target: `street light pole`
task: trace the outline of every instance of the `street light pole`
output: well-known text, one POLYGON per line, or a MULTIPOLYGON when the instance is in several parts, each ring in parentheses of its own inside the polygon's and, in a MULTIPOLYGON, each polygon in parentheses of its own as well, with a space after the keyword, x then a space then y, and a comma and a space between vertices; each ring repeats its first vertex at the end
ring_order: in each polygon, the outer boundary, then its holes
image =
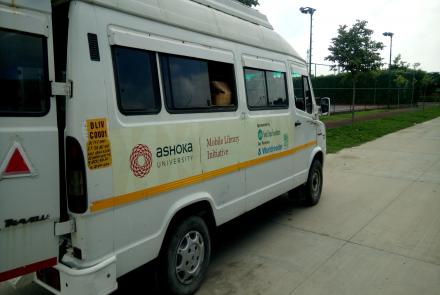
POLYGON ((389 36, 390 38, 390 49, 389 64, 389 69, 391 69, 391 65, 392 51, 392 42, 394 33, 390 32, 384 32, 383 35, 385 36, 389 36))
POLYGON ((390 37, 390 51, 388 76, 389 77, 388 82, 388 110, 390 107, 391 103, 390 99, 391 99, 390 91, 391 85, 391 67, 392 49, 392 40, 394 33, 390 32, 384 32, 383 35, 389 37, 390 37))
MULTIPOLYGON (((313 15, 316 10, 316 9, 309 7, 301 7, 300 10, 301 13, 306 14, 310 14, 310 36, 309 55, 309 74, 311 77, 311 72, 312 54, 312 31, 313 15)), ((316 72, 315 70, 315 74, 316 76, 316 72)))

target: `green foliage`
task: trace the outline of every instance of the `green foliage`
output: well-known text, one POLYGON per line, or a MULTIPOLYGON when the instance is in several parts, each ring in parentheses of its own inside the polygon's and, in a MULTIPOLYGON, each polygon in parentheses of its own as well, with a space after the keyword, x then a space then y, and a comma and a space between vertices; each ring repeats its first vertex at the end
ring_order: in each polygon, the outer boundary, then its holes
POLYGON ((258 0, 237 0, 237 1, 242 3, 246 5, 251 7, 254 6, 258 6, 259 4, 258 0))
POLYGON ((410 64, 402 60, 401 54, 399 53, 393 60, 391 67, 392 70, 408 70, 410 64))
POLYGON ((401 129, 409 127, 414 125, 440 116, 440 107, 432 107, 430 108, 426 108, 425 111, 420 110, 409 112, 396 114, 395 116, 376 120, 355 122, 353 127, 349 126, 345 126, 337 128, 327 129, 327 153, 334 153, 344 148, 356 146, 375 139, 389 133, 395 132, 401 129))
POLYGON ((425 74, 422 79, 420 83, 421 83, 422 87, 426 87, 433 83, 434 81, 432 77, 430 75, 426 74, 425 74))
POLYGON ((394 80, 395 85, 400 88, 405 87, 408 85, 408 79, 407 79, 403 76, 400 74, 398 74, 396 78, 394 80))
POLYGON ((331 53, 324 59, 336 63, 341 67, 343 71, 350 72, 354 77, 357 73, 362 72, 379 69, 382 64, 379 50, 383 50, 384 46, 381 42, 372 41, 371 36, 374 32, 366 27, 368 22, 364 20, 357 20, 355 24, 350 28, 348 29, 347 25, 340 26, 338 30, 338 36, 332 39, 330 47, 328 49, 331 53))

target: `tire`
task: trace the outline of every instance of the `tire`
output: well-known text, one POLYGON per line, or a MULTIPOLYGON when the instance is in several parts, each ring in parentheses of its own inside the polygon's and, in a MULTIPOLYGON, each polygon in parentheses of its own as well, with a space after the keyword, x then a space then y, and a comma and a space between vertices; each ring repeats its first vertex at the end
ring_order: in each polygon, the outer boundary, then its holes
POLYGON ((192 216, 185 219, 176 226, 170 233, 169 238, 166 243, 163 253, 162 265, 163 269, 161 274, 162 276, 163 288, 172 294, 181 295, 186 295, 195 293, 199 288, 206 274, 210 260, 211 246, 209 231, 205 222, 200 216, 192 216))
POLYGON ((319 203, 322 190, 323 180, 322 165, 319 160, 314 160, 310 168, 307 181, 304 187, 304 201, 307 206, 313 206, 319 203))

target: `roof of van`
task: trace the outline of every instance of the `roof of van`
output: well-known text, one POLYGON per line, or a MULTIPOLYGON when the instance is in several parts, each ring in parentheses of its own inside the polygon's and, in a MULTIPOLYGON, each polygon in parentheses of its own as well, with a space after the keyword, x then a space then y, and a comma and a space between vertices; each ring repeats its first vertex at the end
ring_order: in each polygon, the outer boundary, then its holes
MULTIPOLYGON (((277 33, 273 29, 266 16, 258 11, 252 8, 233 0, 78 0, 88 3, 120 11, 141 17, 165 23, 198 32, 256 47, 289 55, 305 64, 304 59, 277 33)), ((25 0, 0 0, 1 3, 14 7, 23 7, 48 13, 51 11, 50 3, 64 2, 67 0, 49 0, 45 1, 25 0)))
POLYGON ((232 0, 80 0, 82 1, 116 10, 176 26, 198 32, 230 40, 236 42, 289 55, 304 62, 304 59, 277 33, 273 29, 266 16, 254 9, 232 0))

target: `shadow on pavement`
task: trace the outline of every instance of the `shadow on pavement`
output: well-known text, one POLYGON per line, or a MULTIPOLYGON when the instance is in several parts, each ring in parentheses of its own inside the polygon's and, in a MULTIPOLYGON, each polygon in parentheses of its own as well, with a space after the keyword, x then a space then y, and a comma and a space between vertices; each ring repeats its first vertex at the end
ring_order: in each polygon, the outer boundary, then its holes
MULTIPOLYGON (((302 202, 298 199, 292 199, 284 194, 248 212, 237 218, 230 221, 215 229, 211 236, 212 248, 211 263, 221 259, 221 255, 241 246, 245 241, 252 240, 253 236, 257 235, 261 228, 271 223, 273 220, 282 215, 290 215, 296 210, 305 208, 302 202)), ((140 293, 159 295, 165 294, 160 289, 158 284, 156 271, 157 267, 157 261, 155 260, 123 276, 118 279, 118 290, 112 294, 126 294, 135 288, 140 293)))

